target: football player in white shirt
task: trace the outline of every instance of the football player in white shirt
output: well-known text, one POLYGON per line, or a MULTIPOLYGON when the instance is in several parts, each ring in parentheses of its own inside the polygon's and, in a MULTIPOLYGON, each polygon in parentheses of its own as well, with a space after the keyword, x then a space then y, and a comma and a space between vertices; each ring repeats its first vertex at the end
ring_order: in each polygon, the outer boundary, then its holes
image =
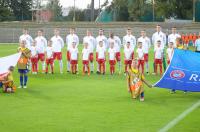
POLYGON ((45 37, 43 35, 43 30, 42 29, 38 31, 38 36, 35 38, 37 50, 38 50, 38 61, 41 61, 42 63, 42 73, 46 72, 45 71, 45 50, 47 46, 47 41, 45 37))
POLYGON ((72 74, 77 74, 78 70, 77 72, 78 57, 78 48, 75 46, 77 45, 75 41, 73 43, 72 41, 72 46, 69 51, 70 55, 70 59, 71 69, 72 74))
POLYGON ((138 42, 138 47, 136 51, 137 55, 138 63, 138 70, 143 72, 141 73, 144 74, 144 51, 142 47, 143 46, 142 42, 138 42))
POLYGON ((82 56, 83 70, 83 74, 84 76, 87 70, 88 73, 88 77, 90 74, 89 60, 90 58, 90 50, 87 42, 85 42, 84 45, 84 47, 82 51, 82 56))
POLYGON ((92 32, 89 30, 87 30, 87 34, 83 39, 83 43, 88 43, 88 48, 90 51, 89 57, 90 65, 90 69, 92 74, 94 71, 94 61, 93 63, 94 59, 94 56, 93 51, 94 53, 94 49, 96 46, 96 39, 92 36, 92 32))
MULTIPOLYGON (((76 48, 78 48, 79 42, 79 38, 76 34, 75 32, 75 28, 70 28, 70 34, 66 36, 67 51, 67 72, 71 71, 70 70, 70 56, 69 51, 72 47, 72 43, 75 42, 76 44, 76 48)), ((78 64, 77 67, 78 69, 78 64)))
POLYGON ((45 52, 46 54, 46 75, 48 72, 48 68, 50 64, 51 69, 51 73, 54 74, 54 62, 53 53, 52 42, 50 39, 48 42, 48 45, 45 52))
POLYGON ((38 66, 37 68, 38 64, 38 53, 36 45, 36 41, 33 41, 31 48, 30 47, 31 53, 31 61, 32 67, 31 65, 32 69, 32 74, 37 74, 38 70, 38 66))
MULTIPOLYGON (((98 62, 98 55, 98 50, 100 46, 100 41, 102 44, 103 49, 104 47, 105 52, 108 46, 108 41, 106 37, 104 35, 104 31, 105 30, 101 29, 99 30, 99 34, 96 38, 96 45, 97 43, 96 48, 96 61, 98 62)), ((98 74, 100 70, 99 67, 99 63, 98 63, 97 64, 97 72, 98 74)))
POLYGON ((173 27, 171 30, 172 33, 168 36, 168 40, 169 44, 171 42, 173 42, 174 46, 175 49, 177 47, 176 42, 177 37, 178 38, 182 38, 181 37, 177 32, 176 34, 176 27, 173 27))
POLYGON ((156 26, 156 31, 152 36, 152 43, 154 44, 154 48, 158 47, 157 46, 157 41, 160 40, 161 42, 161 47, 163 50, 166 44, 166 34, 161 31, 161 26, 159 25, 156 26))
POLYGON ((64 46, 64 42, 62 38, 61 38, 59 34, 60 34, 60 33, 59 29, 55 29, 54 32, 54 36, 51 38, 53 51, 54 52, 53 54, 54 60, 59 60, 60 70, 61 75, 63 72, 63 68, 62 53, 62 49, 64 46))
POLYGON ((144 52, 144 60, 146 67, 146 73, 149 74, 149 60, 148 62, 149 58, 149 50, 151 46, 151 42, 150 39, 146 36, 146 32, 147 31, 143 30, 141 32, 141 36, 142 37, 138 38, 138 42, 142 42, 142 48, 144 52))
MULTIPOLYGON (((127 32, 127 35, 123 37, 123 44, 125 49, 127 42, 130 42, 130 48, 134 51, 136 44, 136 40, 135 36, 132 35, 132 31, 129 27, 126 32, 127 32)), ((134 52, 133 53, 134 55, 134 52)))
POLYGON ((110 73, 112 76, 115 72, 115 66, 116 62, 115 58, 116 54, 117 53, 115 47, 114 49, 115 41, 111 41, 109 42, 110 48, 108 50, 109 61, 110 67, 110 73))
POLYGON ((99 47, 97 53, 98 51, 98 64, 99 68, 97 69, 99 69, 99 73, 97 74, 103 74, 104 76, 105 72, 105 63, 106 59, 105 61, 106 57, 106 51, 104 47, 103 46, 103 41, 99 41, 99 47))
POLYGON ((160 75, 162 75, 162 66, 163 52, 163 48, 161 46, 161 42, 159 39, 157 42, 157 45, 155 49, 154 48, 155 57, 154 62, 155 60, 154 64, 155 62, 155 72, 157 76, 157 69, 159 65, 160 71, 160 75))
POLYGON ((131 49, 130 44, 129 40, 125 46, 124 51, 124 57, 125 71, 124 73, 126 74, 128 72, 128 68, 131 69, 132 60, 133 60, 132 56, 133 52, 133 49, 131 49))
POLYGON ((170 42, 166 51, 167 55, 167 60, 168 66, 170 64, 174 50, 173 42, 170 42))
POLYGON ((120 52, 121 46, 121 41, 119 37, 114 35, 114 33, 110 33, 110 36, 108 40, 110 46, 111 42, 114 42, 114 48, 116 52, 115 57, 117 61, 118 65, 118 70, 120 75, 121 71, 121 56, 120 52))
POLYGON ((23 29, 23 33, 19 38, 19 42, 21 42, 23 40, 27 41, 26 42, 26 48, 30 49, 33 41, 32 37, 29 35, 28 31, 29 30, 25 28, 23 29))

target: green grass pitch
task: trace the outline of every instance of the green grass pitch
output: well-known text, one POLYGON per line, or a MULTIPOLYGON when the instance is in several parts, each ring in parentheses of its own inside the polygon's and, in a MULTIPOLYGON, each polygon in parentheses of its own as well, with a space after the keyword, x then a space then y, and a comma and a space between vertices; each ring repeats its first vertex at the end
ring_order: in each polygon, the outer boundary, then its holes
MULTIPOLYGON (((65 71, 63 75, 59 74, 58 63, 55 64, 56 73, 53 75, 43 75, 45 74, 33 75, 29 74, 28 89, 17 89, 17 92, 13 94, 5 94, 0 91, 0 131, 3 132, 81 132, 154 132, 159 130, 189 107, 200 99, 200 93, 189 93, 185 94, 181 91, 174 94, 170 94, 169 90, 165 89, 155 88, 150 89, 145 86, 145 102, 139 102, 139 100, 132 100, 129 93, 127 91, 126 79, 123 74, 119 75, 110 76, 108 70, 105 76, 101 75, 92 74, 89 76, 82 76, 81 72, 82 66, 81 61, 79 61, 79 75, 74 75, 70 74, 65 71)), ((197 108, 169 131, 180 132, 195 132, 200 131, 200 108, 197 108)), ((0 45, 0 57, 16 53, 17 45, 0 45)), ((154 83, 159 80, 160 76, 146 75, 146 80, 153 84, 154 83)), ((14 77, 16 81, 15 84, 19 86, 19 76, 16 68, 15 70, 14 77)), ((63 55, 64 65, 66 70, 65 51, 64 49, 63 55)), ((152 53, 151 51, 150 61, 151 71, 152 69, 152 53)), ((109 69, 107 64, 107 70, 109 69)))

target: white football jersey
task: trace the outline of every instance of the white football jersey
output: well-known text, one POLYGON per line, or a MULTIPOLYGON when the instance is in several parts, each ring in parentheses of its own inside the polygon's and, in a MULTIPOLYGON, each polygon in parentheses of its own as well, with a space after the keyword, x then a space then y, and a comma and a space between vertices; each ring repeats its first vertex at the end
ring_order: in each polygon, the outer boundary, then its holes
POLYGON ((47 42, 46 38, 42 36, 39 36, 35 38, 37 50, 38 50, 39 54, 41 53, 45 53, 45 50, 47 46, 47 42))
POLYGON ((64 47, 64 43, 63 39, 59 36, 54 36, 51 38, 52 44, 53 52, 61 52, 62 48, 64 47))

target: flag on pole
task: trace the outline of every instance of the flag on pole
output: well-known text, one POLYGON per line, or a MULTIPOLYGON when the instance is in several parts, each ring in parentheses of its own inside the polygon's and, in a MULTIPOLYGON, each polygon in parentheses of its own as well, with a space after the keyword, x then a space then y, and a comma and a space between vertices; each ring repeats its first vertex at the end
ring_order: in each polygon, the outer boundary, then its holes
POLYGON ((200 92, 200 53, 196 53, 191 51, 175 49, 174 52, 171 62, 163 76, 155 85, 154 83, 154 87, 165 88, 178 90, 196 92, 200 92))
POLYGON ((0 58, 0 77, 5 76, 7 74, 8 70, 9 67, 12 66, 16 66, 17 63, 21 55, 21 53, 18 53, 8 56, 0 58))

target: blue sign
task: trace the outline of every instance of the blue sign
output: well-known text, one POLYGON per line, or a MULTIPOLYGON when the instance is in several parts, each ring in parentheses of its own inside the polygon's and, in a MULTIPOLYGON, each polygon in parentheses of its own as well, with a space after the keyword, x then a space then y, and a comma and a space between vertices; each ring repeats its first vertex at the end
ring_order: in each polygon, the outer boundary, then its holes
POLYGON ((170 64, 167 69, 163 76, 154 86, 155 87, 165 88, 186 91, 196 92, 200 92, 200 53, 196 53, 191 51, 175 49, 174 52, 173 57, 170 64))

